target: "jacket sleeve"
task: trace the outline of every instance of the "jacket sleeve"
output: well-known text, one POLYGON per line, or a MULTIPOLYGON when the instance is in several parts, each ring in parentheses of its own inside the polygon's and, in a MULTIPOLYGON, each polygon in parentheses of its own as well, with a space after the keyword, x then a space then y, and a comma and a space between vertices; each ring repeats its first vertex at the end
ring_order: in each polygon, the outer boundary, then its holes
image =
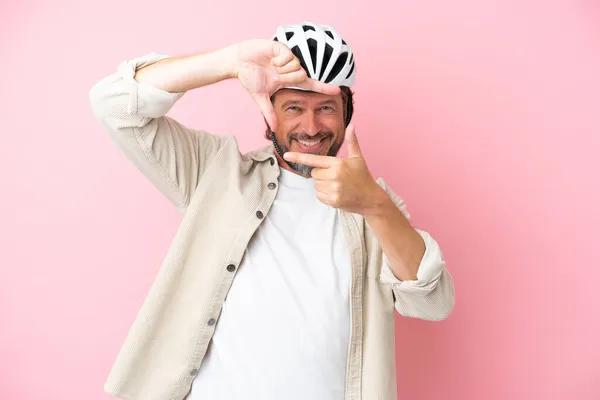
MULTIPOLYGON (((448 270, 440 247, 433 237, 425 231, 415 228, 424 240, 426 248, 417 273, 417 280, 405 281, 399 280, 394 274, 385 253, 383 253, 380 277, 382 283, 391 285, 394 296, 394 304, 397 311, 404 316, 439 322, 449 316, 455 304, 455 297, 453 281, 451 275, 448 270)), ((403 212, 404 216, 410 221, 410 215, 404 202, 382 179, 378 179, 378 184, 383 187, 399 209, 403 212)))
POLYGON ((141 57, 124 61, 119 66, 117 71, 97 82, 91 89, 89 95, 92 110, 95 116, 117 146, 132 163, 181 211, 186 208, 199 180, 207 166, 224 144, 225 138, 202 131, 188 128, 166 115, 175 103, 185 93, 170 93, 149 85, 138 83, 134 78, 137 69, 169 57, 155 53, 151 53, 141 57))

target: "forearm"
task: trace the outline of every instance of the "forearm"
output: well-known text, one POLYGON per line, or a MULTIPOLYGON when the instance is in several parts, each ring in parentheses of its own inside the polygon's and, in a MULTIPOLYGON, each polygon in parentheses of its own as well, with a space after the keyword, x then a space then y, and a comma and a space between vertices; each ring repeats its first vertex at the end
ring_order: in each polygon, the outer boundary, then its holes
POLYGON ((388 259, 391 268, 395 276, 400 280, 405 281, 417 279, 417 272, 425 251, 425 244, 421 236, 410 224, 399 209, 395 205, 384 190, 380 190, 377 194, 373 196, 374 201, 374 205, 364 217, 367 223, 373 231, 381 246, 383 251, 388 259))
POLYGON ((216 50, 196 55, 175 57, 168 58, 139 69, 134 76, 139 83, 147 84, 171 93, 180 93, 204 86, 210 85, 226 79, 237 77, 237 45, 232 45, 216 50))

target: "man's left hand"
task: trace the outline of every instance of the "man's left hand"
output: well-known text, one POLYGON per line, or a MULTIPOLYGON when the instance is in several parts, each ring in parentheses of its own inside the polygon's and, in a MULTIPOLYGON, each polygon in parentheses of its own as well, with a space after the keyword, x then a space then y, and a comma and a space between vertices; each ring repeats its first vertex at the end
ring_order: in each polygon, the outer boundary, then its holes
POLYGON ((365 160, 362 154, 355 132, 355 127, 351 123, 346 129, 346 140, 348 144, 348 158, 315 155, 298 152, 286 152, 283 157, 288 161, 314 167, 310 175, 314 178, 318 199, 325 204, 365 216, 376 213, 378 209, 387 198, 387 194, 383 190, 375 181, 369 171, 365 160))

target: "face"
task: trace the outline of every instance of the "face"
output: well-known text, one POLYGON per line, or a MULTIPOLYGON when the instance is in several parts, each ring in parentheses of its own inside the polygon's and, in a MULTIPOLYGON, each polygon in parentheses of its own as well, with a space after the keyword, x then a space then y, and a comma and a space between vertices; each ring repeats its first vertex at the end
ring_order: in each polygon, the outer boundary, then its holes
MULTIPOLYGON (((335 95, 326 95, 319 93, 288 89, 282 89, 275 94, 273 105, 278 119, 279 126, 274 136, 283 153, 290 151, 329 156, 336 156, 342 146, 345 132, 343 100, 341 94, 335 95)), ((302 175, 309 176, 313 167, 294 163, 289 163, 294 170, 302 175)), ((282 163, 282 167, 287 168, 286 162, 282 163)))

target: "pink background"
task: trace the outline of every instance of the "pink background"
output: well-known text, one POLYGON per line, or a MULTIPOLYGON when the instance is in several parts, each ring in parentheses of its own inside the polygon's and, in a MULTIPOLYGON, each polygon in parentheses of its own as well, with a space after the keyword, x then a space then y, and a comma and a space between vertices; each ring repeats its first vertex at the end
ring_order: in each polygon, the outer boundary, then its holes
MULTIPOLYGON (((600 315, 598 238, 600 191, 600 6, 595 1, 414 1, 217 1, 24 1, 11 0, 0 5, 2 145, 1 167, 0 400, 68 399, 108 400, 102 386, 122 341, 160 265, 181 218, 177 211, 126 161, 92 117, 87 92, 98 79, 114 71, 121 60, 154 51, 175 55, 207 50, 247 38, 271 36, 277 24, 309 20, 333 24, 354 47, 358 68, 355 121, 358 136, 373 174, 383 176, 408 203, 416 225, 431 232, 441 244, 456 284, 457 304, 452 316, 440 324, 397 318, 398 385, 401 400, 480 400, 585 400, 600 399, 600 315)), ((187 124, 226 134, 236 134, 244 151, 264 144, 263 121, 251 99, 234 80, 187 94, 171 114, 187 124)))

